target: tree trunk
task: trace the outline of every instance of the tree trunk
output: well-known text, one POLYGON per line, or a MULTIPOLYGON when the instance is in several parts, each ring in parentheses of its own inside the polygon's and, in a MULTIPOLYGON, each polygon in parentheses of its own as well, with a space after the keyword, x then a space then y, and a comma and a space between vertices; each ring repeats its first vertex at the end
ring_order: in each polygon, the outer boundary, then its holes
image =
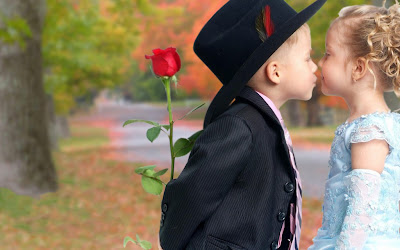
MULTIPOLYGON (((26 48, 22 49, 18 43, 8 44, 0 42, 0 187, 6 187, 18 194, 34 196, 57 190, 57 179, 51 155, 45 104, 45 95, 43 85, 41 42, 42 29, 45 11, 45 0, 0 0, 0 10, 6 19, 18 17, 25 19, 32 33, 32 37, 25 40, 26 48)), ((0 27, 4 27, 4 23, 0 22, 0 27)))
POLYGON ((45 102, 48 126, 48 131, 51 149, 56 150, 58 150, 58 138, 56 130, 56 117, 54 104, 53 97, 50 95, 46 95, 46 102, 45 102))
POLYGON ((287 103, 287 110, 289 118, 289 122, 290 126, 298 127, 299 126, 303 126, 304 124, 304 120, 301 114, 301 110, 300 103, 298 100, 289 100, 287 103))
POLYGON ((320 106, 319 101, 320 93, 317 88, 314 88, 312 97, 307 103, 307 109, 308 113, 307 126, 319 126, 323 125, 322 118, 321 120, 320 113, 320 106))
POLYGON ((385 95, 385 100, 389 108, 393 111, 399 110, 400 108, 400 99, 396 96, 394 92, 386 92, 385 95))

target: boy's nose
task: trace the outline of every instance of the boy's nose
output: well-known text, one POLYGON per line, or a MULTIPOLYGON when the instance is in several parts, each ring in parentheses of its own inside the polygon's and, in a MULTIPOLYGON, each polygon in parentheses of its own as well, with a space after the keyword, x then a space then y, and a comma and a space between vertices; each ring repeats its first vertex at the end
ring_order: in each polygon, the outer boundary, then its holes
POLYGON ((313 72, 314 73, 317 71, 318 67, 313 61, 313 70, 312 68, 313 72))

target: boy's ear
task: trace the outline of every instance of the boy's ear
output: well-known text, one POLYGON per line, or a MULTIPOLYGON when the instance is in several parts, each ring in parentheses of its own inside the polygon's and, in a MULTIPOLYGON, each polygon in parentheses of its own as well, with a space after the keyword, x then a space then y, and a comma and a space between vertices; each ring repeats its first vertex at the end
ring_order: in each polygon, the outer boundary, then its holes
POLYGON ((355 61, 352 68, 352 76, 353 82, 357 82, 359 80, 364 77, 368 70, 367 65, 367 60, 364 58, 360 57, 355 60, 355 61))
POLYGON ((273 61, 269 63, 268 63, 265 68, 265 74, 268 80, 272 83, 276 85, 280 83, 281 79, 280 65, 277 61, 273 61))

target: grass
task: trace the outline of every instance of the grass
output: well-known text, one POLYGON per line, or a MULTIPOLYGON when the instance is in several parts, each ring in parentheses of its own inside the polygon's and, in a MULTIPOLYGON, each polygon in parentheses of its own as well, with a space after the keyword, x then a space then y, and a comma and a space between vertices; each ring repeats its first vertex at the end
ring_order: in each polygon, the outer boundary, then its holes
MULTIPOLYGON (((145 239, 155 242, 158 229, 160 197, 145 194, 142 190, 140 177, 134 174, 134 169, 139 165, 106 160, 103 158, 107 153, 98 142, 107 142, 106 131, 82 126, 74 126, 72 130, 72 138, 65 140, 61 143, 60 151, 53 153, 59 178, 59 190, 55 193, 49 193, 42 196, 39 200, 17 195, 6 189, 0 189, 0 241, 1 249, 96 249, 123 249, 123 238, 127 235, 133 236, 137 233, 145 239)), ((136 249, 132 244, 128 249, 136 249)))
MULTIPOLYGON (((72 124, 71 131, 72 137, 61 142, 60 151, 54 152, 54 157, 59 178, 59 190, 55 193, 48 193, 37 199, 16 195, 7 189, 0 189, 0 245, 3 250, 26 249, 32 250, 41 249, 123 249, 123 240, 126 235, 135 238, 137 233, 142 239, 149 240, 155 247, 159 226, 161 197, 146 194, 142 189, 140 177, 134 173, 134 168, 144 165, 139 163, 130 163, 107 160, 105 156, 110 153, 104 146, 108 143, 107 130, 72 124)), ((309 245, 322 221, 321 212, 321 201, 305 198, 303 202, 303 229, 301 245, 301 249, 306 249, 309 245)), ((127 249, 141 249, 129 242, 127 249)))
POLYGON ((62 151, 79 150, 94 148, 102 147, 108 144, 109 140, 107 136, 107 132, 105 129, 101 128, 90 127, 81 125, 76 125, 71 127, 71 137, 64 139, 59 142, 59 145, 62 151))

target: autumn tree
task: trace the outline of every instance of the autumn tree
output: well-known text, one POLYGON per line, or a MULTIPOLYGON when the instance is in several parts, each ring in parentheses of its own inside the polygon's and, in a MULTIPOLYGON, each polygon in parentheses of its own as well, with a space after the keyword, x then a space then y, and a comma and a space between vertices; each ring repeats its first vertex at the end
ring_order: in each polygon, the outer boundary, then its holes
MULTIPOLYGON (((136 91, 140 85, 144 85, 158 87, 159 83, 152 77, 143 54, 149 54, 153 48, 157 48, 176 47, 181 57, 183 67, 179 77, 180 80, 179 85, 188 95, 193 94, 208 99, 213 97, 221 86, 221 84, 213 74, 201 61, 193 52, 193 44, 197 35, 208 20, 226 1, 213 1, 209 0, 199 1, 177 0, 173 1, 160 1, 157 6, 161 9, 166 8, 172 8, 176 10, 174 14, 161 20, 155 16, 142 17, 143 23, 141 27, 142 31, 141 43, 133 53, 133 58, 137 62, 138 68, 141 72, 137 72, 135 82, 132 82, 136 91)), ((164 91, 161 85, 159 91, 162 95, 164 91)))
POLYGON ((0 186, 8 188, 19 194, 37 196, 46 192, 51 192, 57 189, 57 179, 50 151, 45 109, 45 94, 43 86, 42 52, 41 48, 43 24, 45 15, 45 0, 0 0, 0 10, 1 14, 0 25, 0 117, 0 186))

